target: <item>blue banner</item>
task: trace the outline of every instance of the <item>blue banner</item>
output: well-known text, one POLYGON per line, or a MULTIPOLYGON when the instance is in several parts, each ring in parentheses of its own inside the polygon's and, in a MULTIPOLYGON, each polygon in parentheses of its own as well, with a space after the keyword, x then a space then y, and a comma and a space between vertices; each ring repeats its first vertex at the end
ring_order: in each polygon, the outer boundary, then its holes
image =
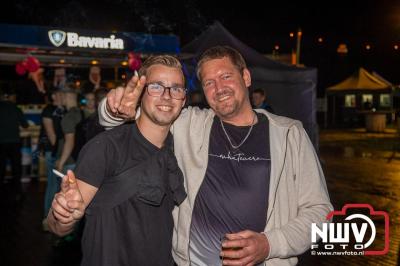
POLYGON ((46 27, 22 25, 0 24, 0 46, 27 47, 49 48, 67 50, 77 50, 82 51, 86 50, 119 51, 133 51, 143 53, 166 53, 179 54, 179 38, 174 35, 158 35, 129 32, 107 32, 72 29, 68 29, 56 27, 46 27))

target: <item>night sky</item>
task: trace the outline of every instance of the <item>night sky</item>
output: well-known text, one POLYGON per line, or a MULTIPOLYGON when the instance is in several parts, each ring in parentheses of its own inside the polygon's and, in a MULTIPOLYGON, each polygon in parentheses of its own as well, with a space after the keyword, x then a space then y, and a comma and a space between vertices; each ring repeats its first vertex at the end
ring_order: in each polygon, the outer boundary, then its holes
POLYGON ((62 1, 16 0, 2 6, 0 13, 0 23, 27 24, 110 31, 112 30, 167 34, 171 33, 179 36, 182 45, 189 42, 216 20, 220 21, 229 31, 242 41, 262 53, 271 53, 275 45, 280 45, 279 53, 289 53, 295 46, 295 41, 289 37, 289 32, 295 32, 300 26, 303 32, 301 59, 306 66, 319 68, 319 87, 325 87, 341 81, 361 66, 371 71, 375 71, 393 83, 400 83, 399 67, 400 59, 400 1, 385 0, 379 1, 366 0, 362 1, 319 1, 315 2, 305 1, 225 1, 195 0, 181 1, 175 0, 167 1, 157 0, 137 1, 129 0, 83 1, 62 1), (339 43, 346 43, 350 52, 345 56, 339 56, 336 52, 339 43), (364 49, 366 44, 371 44, 371 50, 364 49), (317 42, 318 37, 324 38, 322 43, 317 42), (395 44, 399 44, 399 51, 393 48, 395 44))

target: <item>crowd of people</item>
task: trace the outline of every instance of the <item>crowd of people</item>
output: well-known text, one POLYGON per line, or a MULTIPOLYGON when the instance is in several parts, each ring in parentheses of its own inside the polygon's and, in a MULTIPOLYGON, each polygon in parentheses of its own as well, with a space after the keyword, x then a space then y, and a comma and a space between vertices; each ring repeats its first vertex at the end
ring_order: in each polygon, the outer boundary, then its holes
MULTIPOLYGON (((52 171, 54 168, 64 173, 68 169, 74 169, 75 162, 77 158, 77 154, 84 144, 104 129, 99 123, 97 112, 97 105, 106 95, 108 90, 104 88, 100 88, 80 96, 76 89, 65 86, 61 88, 54 87, 47 92, 45 97, 47 103, 41 113, 41 122, 37 149, 34 153, 44 157, 46 165, 47 171, 46 175, 47 181, 44 204, 44 218, 46 217, 51 205, 51 202, 54 196, 60 189, 60 179, 54 175, 52 171), (82 98, 81 102, 78 98, 82 98)), ((28 128, 28 123, 25 116, 16 103, 16 93, 11 89, 3 87, 1 90, 0 109, 0 119, 3 125, 0 135, 0 186, 2 190, 8 187, 12 187, 16 196, 20 197, 22 193, 22 187, 21 180, 22 176, 21 141, 21 135, 20 128, 28 128), (11 167, 12 180, 6 182, 5 178, 7 174, 7 161, 11 167)), ((47 223, 45 218, 43 221, 43 228, 47 231, 47 223)))
MULTIPOLYGON (((55 169, 64 173, 69 169, 74 169, 79 152, 83 145, 96 135, 104 130, 98 123, 97 106, 101 99, 105 97, 108 89, 102 88, 84 94, 84 105, 79 104, 77 91, 67 86, 66 87, 52 90, 48 92, 49 102, 43 110, 41 115, 42 119, 41 129, 39 137, 39 150, 45 156, 47 171, 47 185, 45 193, 44 212, 44 218, 46 217, 50 208, 53 197, 60 189, 60 178, 55 175, 52 170, 55 169)), ((43 219, 43 229, 47 231, 47 220, 43 219)))

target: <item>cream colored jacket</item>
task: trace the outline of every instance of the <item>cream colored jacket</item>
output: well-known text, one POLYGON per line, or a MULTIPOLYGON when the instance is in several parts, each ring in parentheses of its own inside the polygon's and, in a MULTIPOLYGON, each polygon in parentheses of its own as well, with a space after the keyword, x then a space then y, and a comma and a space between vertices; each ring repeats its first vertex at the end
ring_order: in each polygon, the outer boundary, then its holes
MULTIPOLYGON (((302 254, 311 247, 311 223, 319 224, 326 221, 326 215, 333 210, 329 197, 323 173, 313 146, 299 121, 279 116, 257 109, 256 111, 267 116, 269 121, 270 139, 271 169, 268 207, 265 232, 270 244, 270 252, 268 257, 265 261, 265 265, 294 265, 298 262, 296 256, 302 254)), ((180 206, 175 208, 173 212, 174 223, 173 242, 173 257, 178 265, 190 265, 189 254, 189 239, 192 214, 196 196, 204 178, 208 162, 208 150, 210 133, 215 113, 210 109, 189 108, 183 110, 171 129, 174 137, 174 148, 178 163, 185 177, 185 186, 188 197, 180 206)), ((108 127, 120 125, 123 121, 111 116, 107 113, 104 100, 99 107, 100 123, 104 126, 108 127)))

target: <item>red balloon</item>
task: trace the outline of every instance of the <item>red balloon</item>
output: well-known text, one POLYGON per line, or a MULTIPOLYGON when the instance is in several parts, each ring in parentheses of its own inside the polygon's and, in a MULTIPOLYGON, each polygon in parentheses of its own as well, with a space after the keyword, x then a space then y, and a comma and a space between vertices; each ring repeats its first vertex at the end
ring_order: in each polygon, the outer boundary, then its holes
POLYGON ((26 62, 24 65, 24 62, 20 62, 16 64, 16 72, 17 74, 22 76, 22 75, 26 74, 27 70, 26 66, 26 62))
POLYGON ((134 70, 138 70, 141 66, 141 59, 140 55, 136 54, 132 52, 129 52, 128 55, 128 64, 130 69, 134 71, 134 70))
POLYGON ((38 59, 32 56, 30 56, 26 59, 27 69, 29 72, 33 72, 37 71, 40 67, 40 63, 38 59))

